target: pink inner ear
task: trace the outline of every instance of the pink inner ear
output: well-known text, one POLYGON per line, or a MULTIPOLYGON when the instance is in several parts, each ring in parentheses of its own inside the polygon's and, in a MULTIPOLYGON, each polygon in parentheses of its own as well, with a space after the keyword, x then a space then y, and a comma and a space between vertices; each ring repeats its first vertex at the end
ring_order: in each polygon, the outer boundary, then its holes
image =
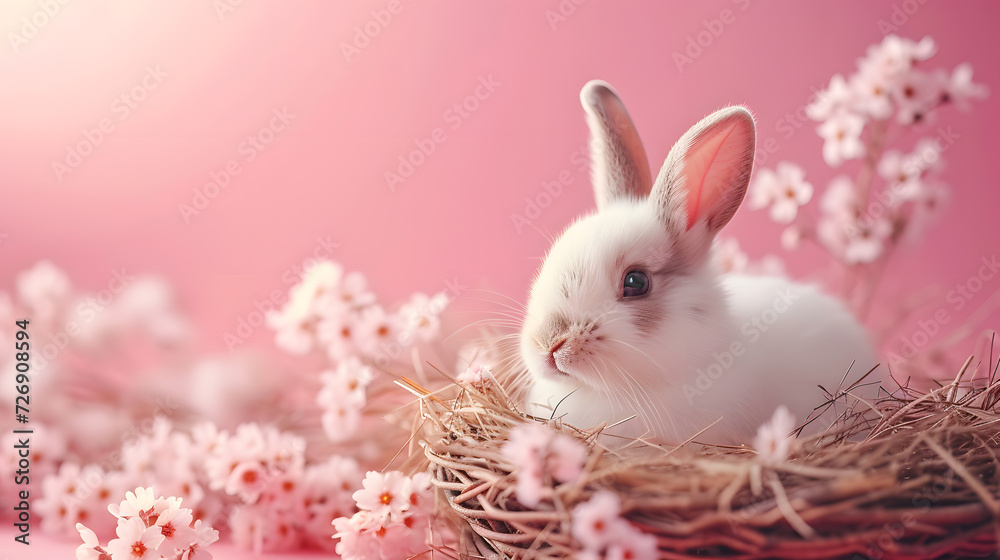
POLYGON ((711 137, 698 139, 685 156, 684 163, 687 197, 687 227, 689 231, 702 215, 713 208, 719 200, 726 185, 725 181, 710 180, 709 175, 713 175, 712 179, 716 179, 720 171, 714 164, 722 147, 738 124, 734 123, 715 131, 711 137))

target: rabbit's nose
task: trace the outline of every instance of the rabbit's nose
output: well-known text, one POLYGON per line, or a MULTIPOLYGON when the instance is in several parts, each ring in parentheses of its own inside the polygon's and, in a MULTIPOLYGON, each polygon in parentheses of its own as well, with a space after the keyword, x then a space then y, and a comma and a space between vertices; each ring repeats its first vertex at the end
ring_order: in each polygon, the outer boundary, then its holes
POLYGON ((549 350, 550 354, 554 354, 565 344, 568 339, 566 338, 562 338, 554 343, 552 347, 549 350))

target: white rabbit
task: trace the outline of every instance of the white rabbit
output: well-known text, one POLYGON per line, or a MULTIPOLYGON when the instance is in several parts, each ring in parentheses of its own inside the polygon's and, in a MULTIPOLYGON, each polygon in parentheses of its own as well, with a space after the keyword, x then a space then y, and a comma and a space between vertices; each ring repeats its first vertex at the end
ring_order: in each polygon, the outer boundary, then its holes
POLYGON ((715 234, 730 221, 745 196, 753 163, 756 130, 751 113, 739 106, 719 110, 695 125, 673 146, 654 184, 639 136, 622 102, 607 83, 592 80, 580 92, 592 138, 592 176, 598 210, 577 220, 554 242, 534 282, 520 339, 520 356, 530 372, 527 412, 546 417, 554 415, 582 429, 636 417, 608 430, 619 435, 652 437, 666 443, 679 443, 721 418, 700 440, 727 443, 747 442, 779 404, 786 404, 800 422, 824 399, 818 385, 836 391, 852 363, 850 381, 858 378, 877 363, 866 332, 842 305, 816 288, 777 278, 718 274, 709 255, 715 234))

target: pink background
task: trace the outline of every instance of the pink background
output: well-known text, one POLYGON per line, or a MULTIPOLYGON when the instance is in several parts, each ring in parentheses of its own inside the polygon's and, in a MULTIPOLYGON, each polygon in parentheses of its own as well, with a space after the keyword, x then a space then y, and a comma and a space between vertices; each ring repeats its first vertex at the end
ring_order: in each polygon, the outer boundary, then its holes
MULTIPOLYGON (((780 148, 764 164, 798 161, 818 187, 836 174, 820 160, 821 141, 808 121, 788 139, 778 128, 837 72, 850 73, 867 46, 882 40, 878 22, 919 6, 897 32, 914 39, 931 34, 939 46, 935 67, 970 62, 995 95, 966 115, 947 110, 939 122, 959 134, 944 176, 955 192, 948 213, 919 249, 899 253, 886 286, 905 289, 937 284, 945 291, 975 273, 980 259, 995 254, 1000 233, 1000 192, 996 186, 1000 35, 995 31, 1000 5, 994 2, 857 1, 853 2, 585 2, 553 27, 545 13, 561 9, 559 0, 481 4, 401 1, 399 9, 359 53, 346 57, 341 47, 390 4, 386 0, 345 2, 245 0, 221 16, 213 6, 228 0, 172 2, 72 1, 15 50, 8 37, 41 9, 37 0, 5 0, 0 11, 0 153, 0 289, 11 290, 15 275, 44 257, 54 260, 85 290, 104 289, 115 271, 162 274, 173 282, 200 332, 199 345, 205 351, 225 351, 223 336, 274 290, 288 290, 285 272, 312 254, 320 237, 339 244, 331 257, 365 273, 385 302, 397 301, 415 290, 437 292, 450 280, 522 299, 551 235, 593 206, 588 173, 580 163, 587 136, 577 92, 589 78, 610 80, 626 101, 656 168, 681 133, 703 115, 726 104, 743 103, 755 110, 761 142, 774 137, 780 148), (438 127, 447 137, 393 193, 384 174, 438 127), (242 168, 223 191, 186 224, 179 208, 234 158, 242 168), (510 218, 561 174, 573 181, 519 234, 510 218), (52 167, 106 118, 114 126, 76 168, 58 178, 52 167), (240 151, 241 143, 270 123, 273 110, 284 108, 294 117, 251 162, 240 151), (681 71, 673 58, 727 8, 736 17, 681 71), (500 83, 456 129, 447 110, 474 93, 482 77, 500 83), (126 112, 116 99, 141 84, 149 66, 167 74, 126 112)), ((755 258, 776 251, 779 228, 762 212, 742 211, 727 230, 755 258)), ((800 275, 823 261, 817 250, 783 255, 800 275)), ((986 287, 960 316, 986 302, 1000 282, 986 287)), ((270 332, 258 328, 252 341, 270 347, 270 332)), ((469 303, 490 295, 468 290, 469 303)))
MULTIPOLYGON (((726 104, 743 103, 755 110, 761 141, 774 137, 779 147, 765 165, 785 159, 799 162, 817 187, 835 174, 820 161, 821 141, 809 121, 788 140, 777 128, 836 72, 850 73, 863 50, 883 37, 877 22, 920 6, 897 31, 914 39, 930 34, 940 46, 934 65, 974 64, 976 80, 999 92, 997 3, 892 2, 774 3, 723 1, 688 3, 586 1, 553 28, 545 11, 559 11, 559 1, 480 4, 400 2, 398 12, 350 61, 341 50, 388 2, 244 1, 220 16, 212 2, 95 2, 70 2, 23 45, 0 47, 0 182, 4 198, 0 210, 0 285, 11 286, 14 275, 43 257, 51 258, 85 289, 104 288, 114 270, 163 274, 173 282, 200 329, 203 349, 224 349, 223 336, 275 289, 287 289, 281 274, 313 252, 318 236, 340 243, 332 257, 364 272, 388 303, 415 291, 441 290, 446 279, 524 299, 532 274, 549 243, 531 227, 518 234, 510 218, 564 170, 574 180, 534 222, 540 232, 557 233, 575 216, 593 207, 588 173, 579 162, 587 135, 577 92, 586 81, 599 76, 615 85, 630 108, 655 168, 679 135, 705 113, 726 104), (437 127, 447 139, 392 193, 383 175, 437 127), (243 169, 204 210, 185 223, 179 208, 234 158, 243 169), (726 8, 736 17, 681 72, 672 57, 726 8), (115 126, 76 168, 57 179, 52 166, 105 118, 115 126), (274 108, 295 116, 251 162, 238 152, 242 141, 269 124, 274 108), (444 112, 474 93, 482 76, 500 83, 456 131, 444 112), (149 66, 168 74, 126 113, 114 100, 141 84, 149 66)), ((918 252, 903 252, 893 275, 905 284, 950 286, 974 273, 979 258, 994 253, 1000 233, 995 164, 998 106, 991 98, 966 115, 949 109, 940 120, 962 136, 946 157, 955 203, 918 252)), ((777 249, 778 227, 764 213, 743 210, 728 230, 754 258, 777 249)), ((17 31, 40 7, 34 0, 5 1, 2 31, 17 31)), ((786 256, 800 274, 821 260, 810 250, 786 256)))

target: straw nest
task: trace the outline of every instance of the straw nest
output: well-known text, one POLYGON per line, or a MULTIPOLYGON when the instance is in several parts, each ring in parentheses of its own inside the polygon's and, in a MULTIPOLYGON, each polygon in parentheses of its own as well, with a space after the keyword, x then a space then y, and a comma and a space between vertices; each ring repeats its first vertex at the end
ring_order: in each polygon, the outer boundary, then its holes
MULTIPOLYGON (((911 559, 988 557, 997 553, 1000 531, 1000 386, 995 370, 989 383, 962 382, 971 359, 952 382, 926 393, 903 387, 874 401, 854 400, 821 435, 797 439, 788 461, 771 465, 760 460, 752 449, 715 446, 692 442, 670 449, 639 442, 611 452, 597 441, 599 430, 585 431, 547 419, 533 418, 520 413, 505 384, 492 380, 455 389, 451 396, 423 391, 420 401, 420 441, 435 485, 441 492, 440 512, 454 520, 463 532, 459 553, 468 558, 571 558, 581 549, 570 531, 573 507, 600 490, 613 490, 622 498, 622 515, 636 527, 657 537, 660 558, 820 559, 831 558, 911 559), (530 422, 541 422, 586 444, 589 454, 583 477, 554 486, 553 493, 534 509, 523 506, 515 497, 517 469, 500 451, 512 428, 530 422)), ((850 388, 831 395, 826 408, 850 401, 850 388)))

